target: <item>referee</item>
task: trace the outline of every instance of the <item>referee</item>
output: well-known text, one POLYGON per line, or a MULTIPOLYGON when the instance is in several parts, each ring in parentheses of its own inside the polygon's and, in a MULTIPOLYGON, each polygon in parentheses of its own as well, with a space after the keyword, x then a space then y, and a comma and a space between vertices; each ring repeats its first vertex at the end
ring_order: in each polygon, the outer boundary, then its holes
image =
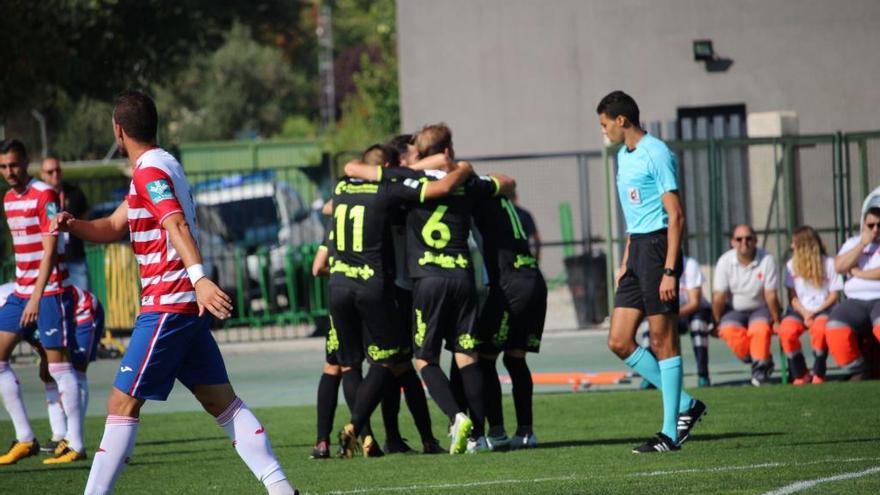
POLYGON ((627 242, 622 261, 615 278, 617 289, 608 342, 609 349, 663 393, 663 426, 657 436, 634 448, 633 453, 665 452, 678 450, 706 409, 702 402, 692 399, 682 388, 682 366, 678 333, 678 280, 682 272, 682 257, 680 248, 685 221, 678 193, 676 159, 663 141, 646 133, 639 125, 639 109, 633 98, 621 91, 613 91, 600 101, 597 112, 603 133, 613 144, 622 144, 617 155, 617 188, 627 227, 627 242), (635 335, 642 316, 648 317, 652 350, 646 350, 635 344, 635 335))

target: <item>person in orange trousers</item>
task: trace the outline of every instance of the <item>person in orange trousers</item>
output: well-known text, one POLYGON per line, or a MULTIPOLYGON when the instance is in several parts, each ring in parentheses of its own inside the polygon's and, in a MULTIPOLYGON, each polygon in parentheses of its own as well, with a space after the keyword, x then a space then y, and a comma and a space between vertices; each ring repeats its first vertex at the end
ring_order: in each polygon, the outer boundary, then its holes
POLYGON ((810 226, 802 226, 794 232, 791 244, 793 255, 786 265, 785 284, 788 290, 789 302, 788 310, 779 327, 778 334, 783 350, 787 357, 793 384, 800 385, 812 382, 816 384, 824 382, 826 373, 827 347, 825 334, 830 312, 839 299, 843 284, 842 277, 836 273, 833 257, 827 256, 825 248, 818 233, 810 226), (812 377, 807 368, 799 337, 809 328, 811 345, 814 357, 812 377))
POLYGON ((771 254, 757 247, 757 236, 752 226, 741 224, 734 228, 730 243, 731 249, 722 255, 716 264, 713 286, 712 311, 719 337, 725 341, 737 357, 752 367, 751 383, 757 387, 768 382, 774 367, 771 351, 773 328, 780 323, 780 307, 777 290, 778 272, 776 261, 771 254))

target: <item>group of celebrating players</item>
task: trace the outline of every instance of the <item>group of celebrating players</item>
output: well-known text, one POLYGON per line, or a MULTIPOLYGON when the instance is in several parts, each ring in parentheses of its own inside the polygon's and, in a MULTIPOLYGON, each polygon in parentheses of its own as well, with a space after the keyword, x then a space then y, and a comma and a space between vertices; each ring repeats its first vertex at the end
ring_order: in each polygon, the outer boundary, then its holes
POLYGON ((312 273, 329 275, 331 329, 327 339, 327 359, 318 389, 318 435, 312 458, 330 457, 329 440, 339 381, 351 409, 351 421, 339 432, 340 456, 351 457, 360 449, 366 457, 383 455, 369 427, 369 417, 381 401, 387 437, 385 448, 390 454, 412 450, 401 437, 397 423, 401 386, 420 434, 425 454, 443 452, 432 432, 421 376, 432 398, 450 420, 450 454, 535 446, 537 442, 532 426, 532 380, 525 353, 539 351, 546 310, 547 288, 519 216, 510 198, 516 183, 504 175, 477 176, 468 162, 455 162, 451 130, 443 123, 423 127, 416 135, 400 135, 386 144, 372 145, 360 159, 345 164, 344 177, 337 183, 327 209, 331 219, 324 244, 315 260, 312 273), (504 427, 496 362, 501 352, 512 382, 517 421, 516 434, 509 438, 504 427), (476 227, 489 283, 489 295, 479 309, 470 244, 472 224, 476 227), (450 377, 441 369, 439 361, 444 347, 453 354, 450 377), (361 365, 366 358, 370 368, 362 380, 361 365))
MULTIPOLYGON (((469 163, 455 160, 451 130, 442 123, 367 149, 361 159, 347 164, 326 211, 331 217, 324 244, 314 262, 313 274, 329 276, 331 327, 326 343, 326 361, 318 389, 318 433, 313 458, 327 458, 340 383, 352 416, 338 434, 341 457, 383 455, 368 421, 381 402, 387 436, 385 452, 410 452, 397 424, 401 387, 427 454, 447 451, 433 435, 423 383, 449 422, 449 454, 536 447, 532 406, 533 382, 525 355, 539 351, 547 305, 547 287, 511 198, 517 184, 502 174, 477 175, 469 163), (512 383, 517 426, 511 438, 505 431, 496 361, 501 353, 512 383), (482 255, 490 291, 479 306, 470 238, 474 237, 482 255), (449 376, 439 366, 444 347, 453 354, 449 376)), ((85 494, 110 494, 133 451, 144 401, 166 399, 176 379, 185 385, 230 437, 234 449, 270 495, 296 495, 270 445, 265 428, 232 389, 218 346, 210 333, 210 318, 227 319, 233 310, 229 296, 205 276, 198 244, 195 208, 185 174, 176 159, 156 145, 158 116, 154 101, 139 90, 119 95, 113 109, 113 132, 121 153, 129 160, 133 176, 126 198, 109 217, 86 222, 60 210, 53 188, 27 175, 27 153, 20 141, 5 141, 0 148, 0 170, 11 188, 3 203, 15 247, 16 285, 0 311, 0 395, 13 421, 17 437, 0 464, 12 464, 39 451, 22 402, 18 380, 8 361, 16 342, 36 332, 46 367, 43 381, 56 383, 65 423, 58 451, 46 464, 86 460, 83 432, 85 366, 93 356, 101 311, 93 296, 69 284, 59 231, 93 243, 110 243, 129 235, 139 267, 142 287, 141 310, 108 400, 105 429, 85 486, 85 494)), ((630 96, 617 90, 604 97, 596 110, 603 133, 613 143, 619 144, 617 186, 629 236, 617 277, 608 348, 662 393, 662 430, 632 450, 638 454, 679 450, 708 408, 683 390, 679 335, 680 306, 690 324, 702 304, 691 280, 681 250, 684 225, 675 159, 665 143, 640 129, 638 106, 630 96), (641 320, 647 320, 650 350, 635 344, 641 320)), ((880 340, 880 207, 865 209, 862 235, 849 239, 832 265, 823 257, 814 231, 794 237, 790 277, 793 313, 802 323, 778 328, 797 379, 804 379, 805 368, 794 344, 805 326, 824 325, 827 345, 838 363, 857 374, 867 368, 858 344, 872 332, 880 340), (831 308, 836 301, 833 270, 847 273, 847 301, 831 308)), ((760 308, 778 323, 778 310, 765 290, 774 284, 766 254, 755 249, 755 232, 748 226, 736 226, 731 243, 734 249, 719 262, 712 308, 721 335, 742 358, 753 362, 753 379, 769 376, 768 322, 752 327, 760 308)))

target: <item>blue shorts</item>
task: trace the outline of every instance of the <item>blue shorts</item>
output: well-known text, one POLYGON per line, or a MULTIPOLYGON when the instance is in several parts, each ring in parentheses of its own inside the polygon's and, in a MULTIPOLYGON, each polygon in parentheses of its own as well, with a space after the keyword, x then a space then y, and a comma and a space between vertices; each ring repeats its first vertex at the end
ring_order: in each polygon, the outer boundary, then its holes
POLYGON ((76 326, 75 338, 70 347, 71 355, 71 360, 75 366, 87 364, 96 360, 97 354, 97 348, 104 331, 104 311, 102 305, 96 300, 97 305, 95 318, 92 321, 76 326))
POLYGON ((209 328, 212 317, 187 314, 151 312, 140 314, 137 318, 131 339, 122 360, 114 382, 116 388, 133 397, 144 400, 165 400, 173 387, 175 379, 179 379, 190 390, 196 385, 224 384, 229 382, 222 356, 209 328))
POLYGON ((0 308, 0 331, 4 331, 18 334, 24 339, 29 339, 36 328, 39 341, 44 348, 64 348, 74 339, 75 325, 74 298, 69 290, 63 293, 50 296, 43 296, 40 302, 36 327, 21 328, 20 323, 21 316, 29 300, 12 293, 8 298, 5 305, 0 308))

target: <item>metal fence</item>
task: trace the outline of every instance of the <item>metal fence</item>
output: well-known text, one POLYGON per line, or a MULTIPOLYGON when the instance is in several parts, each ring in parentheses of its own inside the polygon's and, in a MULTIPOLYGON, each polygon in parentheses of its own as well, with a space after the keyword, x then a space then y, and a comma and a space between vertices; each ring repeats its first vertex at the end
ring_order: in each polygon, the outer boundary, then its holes
MULTIPOLYGON (((788 136, 771 138, 738 138, 668 141, 668 145, 678 156, 681 191, 687 219, 687 234, 684 251, 702 264, 712 279, 715 260, 729 248, 729 238, 732 227, 740 223, 751 224, 758 233, 759 246, 770 251, 781 263, 789 258, 791 233, 800 225, 810 225, 819 231, 830 253, 836 252, 843 242, 859 229, 862 201, 873 188, 880 184, 880 131, 862 133, 788 136)), ((608 203, 609 218, 605 225, 609 251, 613 255, 608 257, 609 276, 621 255, 625 240, 619 207, 608 203)), ((616 169, 615 149, 609 149, 606 163, 609 171, 616 169)))
MULTIPOLYGON (((787 258, 790 235, 799 224, 810 224, 821 232, 829 251, 834 251, 858 228, 862 199, 880 183, 880 131, 874 132, 764 138, 733 138, 668 141, 669 146, 679 157, 681 191, 687 217, 686 253, 700 261, 711 280, 713 263, 728 247, 729 230, 737 223, 751 223, 759 234, 759 243, 783 261, 787 258)), ((287 167, 256 171, 251 168, 187 172, 199 210, 200 243, 209 274, 234 297, 235 314, 226 326, 259 327, 278 324, 323 322, 327 314, 326 284, 310 276, 310 267, 324 227, 313 201, 329 197, 330 167, 287 167)), ((532 212, 542 239, 541 268, 553 285, 566 283, 565 259, 584 254, 604 255, 606 282, 608 287, 624 246, 625 234, 614 185, 615 149, 564 153, 470 157, 478 173, 500 172, 517 178, 520 206, 532 212)), ((90 246, 87 254, 92 287, 108 308, 108 322, 121 329, 129 328, 137 311, 138 276, 126 241, 112 247, 90 246)), ((122 200, 131 180, 122 175, 79 182, 93 206, 92 216, 107 216, 122 200)), ((14 276, 14 260, 7 254, 0 270, 5 281, 14 276)), ((608 308, 611 304, 611 291, 606 291, 608 308)))

